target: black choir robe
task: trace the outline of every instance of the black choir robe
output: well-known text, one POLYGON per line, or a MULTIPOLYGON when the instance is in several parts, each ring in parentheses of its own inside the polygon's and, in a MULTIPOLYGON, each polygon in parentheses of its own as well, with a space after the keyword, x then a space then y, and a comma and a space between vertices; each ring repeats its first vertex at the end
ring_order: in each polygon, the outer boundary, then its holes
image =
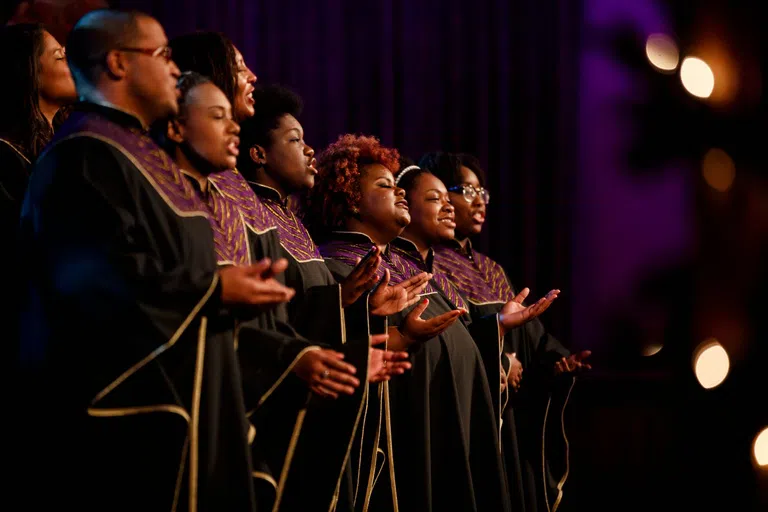
MULTIPOLYGON (((551 512, 557 509, 562 499, 564 485, 568 476, 568 447, 563 421, 564 410, 574 383, 574 378, 568 375, 554 378, 553 374, 555 361, 570 355, 569 351, 547 332, 540 320, 536 318, 508 333, 504 340, 504 353, 515 352, 524 369, 520 392, 508 391, 509 400, 502 414, 502 445, 512 502, 514 510, 551 512)), ((455 241, 435 249, 434 266, 449 277, 465 298, 475 316, 496 315, 516 294, 503 269, 492 259, 474 250, 469 242, 465 250, 455 241)), ((508 360, 503 357, 502 362, 508 370, 508 360)))
POLYGON ((367 372, 369 352, 369 330, 366 298, 360 299, 349 316, 342 307, 340 285, 334 280, 302 223, 286 207, 285 203, 273 189, 245 181, 236 170, 211 174, 208 179, 224 198, 239 208, 240 227, 231 228, 243 233, 245 242, 234 244, 243 249, 237 258, 242 258, 246 252, 253 260, 269 257, 274 261, 283 257, 289 261, 289 269, 276 277, 297 292, 288 304, 280 306, 267 318, 254 319, 258 324, 311 342, 313 346, 331 348, 345 353, 345 360, 356 367, 361 384, 355 394, 330 400, 310 394, 305 384, 293 375, 283 374, 286 384, 284 389, 259 402, 257 409, 249 413, 263 439, 280 441, 255 445, 271 462, 256 472, 258 478, 271 473, 281 511, 348 510, 351 484, 346 469, 351 458, 354 436, 362 422, 367 395, 367 372), (303 396, 298 418, 290 425, 274 420, 288 415, 298 396, 303 396))
POLYGON ((0 321, 4 327, 3 353, 6 359, 3 367, 15 372, 18 353, 18 280, 18 259, 17 244, 21 207, 29 177, 30 160, 19 147, 0 135, 0 234, 6 242, 6 246, 0 253, 0 268, 8 269, 10 274, 6 279, 2 294, 4 299, 0 321))
POLYGON ((256 432, 246 419, 241 380, 235 352, 232 317, 222 303, 212 226, 205 209, 168 156, 151 141, 137 118, 113 108, 83 102, 76 109, 35 164, 22 212, 20 245, 26 289, 23 299, 21 350, 26 435, 18 448, 23 487, 31 491, 22 498, 27 510, 50 510, 71 505, 80 510, 256 510, 248 447, 256 432))
MULTIPOLYGON (((393 461, 399 508, 404 511, 432 511, 451 510, 474 511, 507 511, 509 506, 503 466, 500 455, 498 421, 494 408, 494 396, 491 392, 482 357, 468 329, 470 320, 462 318, 437 337, 410 349, 413 370, 404 375, 393 378, 390 384, 391 389, 393 461)), ((341 278, 350 272, 356 258, 364 256, 373 243, 364 233, 334 233, 332 240, 321 246, 321 253, 326 257, 329 268, 341 278)), ((409 241, 399 239, 384 250, 380 272, 390 269, 392 283, 396 284, 416 274, 431 270, 429 263, 424 261, 409 241)), ((430 302, 422 317, 430 318, 464 306, 462 298, 445 277, 436 273, 424 294, 430 302)), ((379 492, 387 489, 385 485, 376 488, 371 502, 374 510, 387 510, 387 502, 383 507, 379 492)), ((410 309, 390 318, 390 325, 399 325, 410 309)), ((391 475, 384 471, 380 478, 386 481, 391 475)))

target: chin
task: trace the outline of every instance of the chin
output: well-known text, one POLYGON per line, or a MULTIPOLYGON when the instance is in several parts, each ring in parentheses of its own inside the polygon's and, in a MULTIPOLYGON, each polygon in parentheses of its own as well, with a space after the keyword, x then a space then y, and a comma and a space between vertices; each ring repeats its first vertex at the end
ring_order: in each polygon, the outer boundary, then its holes
POLYGON ((315 180, 314 176, 310 176, 309 178, 302 183, 300 189, 303 190, 307 190, 312 189, 315 185, 315 180))
POLYGON ((455 239, 455 228, 442 228, 438 230, 439 243, 449 242, 455 239))
POLYGON ((223 169, 224 170, 228 170, 236 168, 237 164, 237 160, 236 157, 230 156, 224 161, 225 165, 223 169))
MULTIPOLYGON (((473 223, 468 229, 462 229, 461 232, 466 234, 467 237, 477 235, 481 233, 483 228, 483 224, 477 224, 473 223)), ((457 229, 457 234, 459 231, 457 227, 457 229)))
POLYGON ((398 225, 402 228, 406 227, 410 224, 411 220, 410 214, 406 212, 402 212, 404 213, 400 214, 396 217, 396 221, 398 225))

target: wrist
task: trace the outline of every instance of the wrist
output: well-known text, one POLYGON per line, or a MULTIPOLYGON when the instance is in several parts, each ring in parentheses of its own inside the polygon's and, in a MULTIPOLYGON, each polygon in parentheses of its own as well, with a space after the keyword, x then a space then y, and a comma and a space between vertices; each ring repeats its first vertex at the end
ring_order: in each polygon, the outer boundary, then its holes
POLYGON ((508 332, 508 328, 505 326, 504 321, 504 314, 502 313, 498 313, 497 318, 499 330, 502 336, 505 336, 508 332))

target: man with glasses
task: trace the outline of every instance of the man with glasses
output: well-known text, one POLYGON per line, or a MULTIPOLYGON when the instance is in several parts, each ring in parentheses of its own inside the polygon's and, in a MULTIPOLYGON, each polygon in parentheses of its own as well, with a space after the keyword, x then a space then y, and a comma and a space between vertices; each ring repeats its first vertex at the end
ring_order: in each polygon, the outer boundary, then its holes
MULTIPOLYGON (((270 308, 289 299, 294 293, 273 278, 285 262, 217 267, 214 236, 204 206, 178 168, 147 134, 148 126, 177 112, 177 68, 170 58, 166 35, 158 22, 145 14, 104 10, 90 13, 78 22, 67 41, 69 62, 81 101, 34 167, 22 214, 21 247, 27 291, 23 306, 21 353, 30 393, 26 398, 23 481, 44 491, 25 494, 25 509, 45 511, 76 504, 78 510, 255 510, 249 445, 256 434, 246 418, 240 373, 235 355, 234 326, 228 307, 270 308)), ((253 334, 247 329, 241 329, 240 340, 253 334)))

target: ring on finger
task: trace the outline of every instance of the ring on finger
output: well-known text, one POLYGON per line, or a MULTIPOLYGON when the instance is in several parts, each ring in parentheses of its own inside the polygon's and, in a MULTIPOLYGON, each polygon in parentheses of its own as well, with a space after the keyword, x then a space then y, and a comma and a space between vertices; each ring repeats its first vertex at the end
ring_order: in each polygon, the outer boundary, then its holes
POLYGON ((330 370, 326 369, 321 373, 321 380, 324 380, 328 378, 330 374, 330 370))

